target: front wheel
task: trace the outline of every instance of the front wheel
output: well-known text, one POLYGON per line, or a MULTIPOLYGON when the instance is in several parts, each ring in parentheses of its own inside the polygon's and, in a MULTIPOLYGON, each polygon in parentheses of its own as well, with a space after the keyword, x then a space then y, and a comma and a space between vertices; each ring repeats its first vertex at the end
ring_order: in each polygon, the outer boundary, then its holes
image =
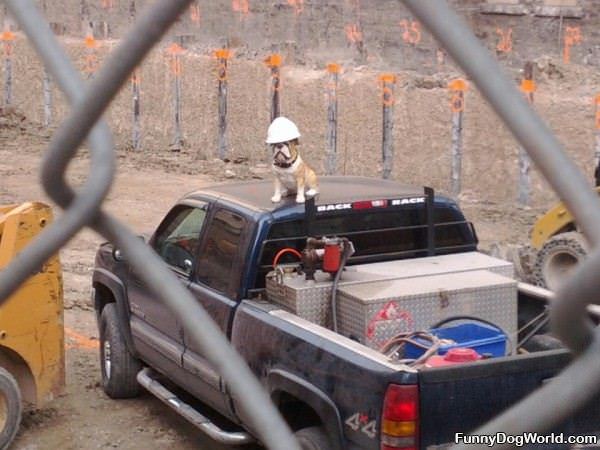
POLYGON ((302 429, 296 432, 295 435, 300 445, 302 450, 331 450, 331 446, 325 430, 319 426, 315 426, 302 429))
POLYGON ((22 413, 22 404, 19 386, 13 376, 0 366, 0 450, 6 450, 13 440, 18 430, 21 421, 22 413))
POLYGON ((122 332, 118 325, 118 317, 115 303, 109 303, 103 309, 100 318, 100 361, 103 389, 108 396, 115 399, 136 397, 140 394, 141 388, 137 381, 136 376, 142 368, 141 362, 131 355, 126 345, 122 332))

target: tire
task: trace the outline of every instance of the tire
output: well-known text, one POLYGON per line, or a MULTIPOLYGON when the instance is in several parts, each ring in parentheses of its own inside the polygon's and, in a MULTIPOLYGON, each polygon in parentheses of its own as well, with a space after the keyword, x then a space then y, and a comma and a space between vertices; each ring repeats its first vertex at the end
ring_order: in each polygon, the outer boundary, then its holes
POLYGON ((548 350, 563 349, 565 348, 564 344, 558 339, 550 335, 546 334, 542 334, 533 336, 528 342, 523 345, 524 349, 530 352, 536 352, 548 350))
POLYGON ((534 268, 534 279, 537 285, 555 291, 582 261, 586 258, 588 246, 582 235, 577 232, 566 232, 557 234, 547 241, 540 250, 537 255, 534 268))
POLYGON ((302 429, 296 432, 295 435, 300 445, 302 450, 331 450, 332 447, 325 431, 323 427, 317 426, 302 429))
POLYGON ((20 389, 14 377, 6 370, 0 367, 0 450, 6 450, 13 440, 19 428, 22 415, 22 405, 20 389))
POLYGON ((100 361, 103 389, 108 396, 115 399, 132 398, 138 396, 141 391, 141 387, 138 383, 136 377, 142 366, 141 362, 132 356, 127 348, 121 331, 118 325, 118 317, 115 303, 109 303, 103 309, 100 318, 100 361))

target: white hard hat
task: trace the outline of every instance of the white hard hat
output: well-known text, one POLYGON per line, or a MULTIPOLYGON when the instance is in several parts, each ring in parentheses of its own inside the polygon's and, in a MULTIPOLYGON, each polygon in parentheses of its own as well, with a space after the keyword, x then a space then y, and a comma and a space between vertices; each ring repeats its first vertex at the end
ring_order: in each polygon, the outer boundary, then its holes
POLYGON ((301 136, 297 126, 290 120, 285 117, 280 116, 280 117, 275 118, 268 128, 266 143, 269 144, 275 144, 290 141, 298 138, 301 136))

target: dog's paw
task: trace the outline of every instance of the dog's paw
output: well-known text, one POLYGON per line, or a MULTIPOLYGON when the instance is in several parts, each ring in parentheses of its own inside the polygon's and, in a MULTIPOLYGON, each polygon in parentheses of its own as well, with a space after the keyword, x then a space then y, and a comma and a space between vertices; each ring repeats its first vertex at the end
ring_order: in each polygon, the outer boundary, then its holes
POLYGON ((271 201, 274 203, 277 203, 281 201, 281 195, 275 195, 271 197, 271 201))
POLYGON ((306 191, 306 195, 310 197, 312 197, 318 194, 318 190, 314 189, 310 189, 306 191))
POLYGON ((296 198, 296 203, 305 203, 305 197, 302 195, 297 195, 296 198))

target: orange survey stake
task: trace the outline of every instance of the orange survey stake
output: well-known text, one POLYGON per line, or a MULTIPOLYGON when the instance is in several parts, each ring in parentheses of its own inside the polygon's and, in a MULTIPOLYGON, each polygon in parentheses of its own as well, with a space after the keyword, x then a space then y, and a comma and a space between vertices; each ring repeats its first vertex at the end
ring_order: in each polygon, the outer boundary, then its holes
POLYGON ((468 88, 468 83, 463 79, 459 78, 451 81, 447 87, 452 91, 452 96, 450 102, 451 109, 453 113, 460 113, 464 111, 464 93, 468 88))
POLYGON ((526 93, 527 94, 531 94, 535 92, 537 88, 537 86, 534 80, 528 79, 523 79, 520 87, 522 92, 526 93))
POLYGON ((270 68, 280 67, 282 63, 282 58, 280 54, 272 54, 267 57, 264 61, 266 65, 270 68))
POLYGON ((170 58, 170 64, 171 72, 176 76, 180 76, 182 72, 182 66, 180 58, 180 55, 184 53, 184 49, 178 44, 174 42, 168 47, 166 51, 170 58))
POLYGON ((393 74, 387 73, 379 76, 378 80, 381 90, 381 99, 384 106, 388 107, 392 106, 395 102, 394 94, 392 88, 388 85, 392 85, 396 83, 396 76, 393 74))

